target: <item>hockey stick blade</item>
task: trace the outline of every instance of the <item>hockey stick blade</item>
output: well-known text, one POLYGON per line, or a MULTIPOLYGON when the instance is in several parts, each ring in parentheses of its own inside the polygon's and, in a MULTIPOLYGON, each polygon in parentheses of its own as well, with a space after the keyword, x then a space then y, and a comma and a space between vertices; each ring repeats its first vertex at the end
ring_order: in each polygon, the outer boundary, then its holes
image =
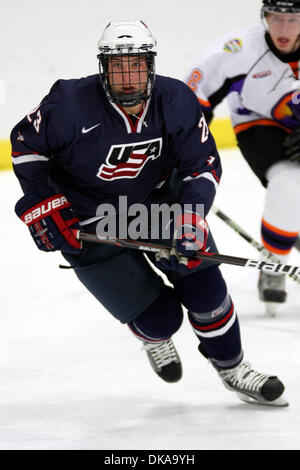
MULTIPOLYGON (((215 253, 197 252, 191 259, 205 260, 209 262, 214 262, 245 267, 249 267, 268 272, 273 272, 297 275, 300 275, 300 267, 287 265, 283 264, 260 261, 215 253)), ((78 240, 87 241, 97 243, 108 244, 121 247, 139 250, 141 251, 157 253, 163 250, 171 250, 173 247, 153 243, 138 241, 130 239, 106 238, 100 238, 95 234, 86 233, 79 230, 73 231, 78 240)))
MULTIPOLYGON (((252 246, 258 251, 268 260, 274 263, 280 264, 281 263, 280 259, 276 257, 273 253, 266 249, 263 245, 258 242, 248 233, 240 226, 222 211, 215 206, 212 206, 211 211, 212 212, 223 221, 252 246)), ((295 274, 287 273, 287 275, 300 285, 300 278, 299 273, 295 274)))

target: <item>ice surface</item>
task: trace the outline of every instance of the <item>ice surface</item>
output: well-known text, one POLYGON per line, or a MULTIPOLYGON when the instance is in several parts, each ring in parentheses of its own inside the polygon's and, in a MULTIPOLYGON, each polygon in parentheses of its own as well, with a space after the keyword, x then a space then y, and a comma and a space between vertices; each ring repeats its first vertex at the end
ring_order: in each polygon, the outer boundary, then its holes
MULTIPOLYGON (((164 383, 154 375, 140 344, 124 326, 114 320, 81 285, 71 270, 60 270, 57 265, 64 261, 60 255, 39 252, 35 247, 26 228, 14 214, 14 203, 22 194, 13 172, 1 172, 0 177, 1 190, 0 213, 1 220, 0 243, 1 249, 0 396, 0 449, 294 449, 300 448, 300 287, 288 278, 288 301, 273 320, 265 316, 263 304, 258 300, 256 289, 258 272, 254 269, 226 266, 221 267, 239 315, 245 355, 255 368, 267 373, 278 374, 285 384, 290 408, 278 409, 244 404, 232 393, 226 390, 209 364, 197 351, 197 341, 187 319, 173 340, 182 358, 184 372, 183 379, 177 384, 164 383)), ((223 180, 215 204, 258 239, 260 222, 263 206, 264 190, 250 171, 237 150, 221 151, 224 170, 223 180)), ((221 253, 258 259, 259 254, 212 213, 208 218, 221 253)), ((300 265, 300 255, 296 252, 291 255, 290 264, 300 265)))

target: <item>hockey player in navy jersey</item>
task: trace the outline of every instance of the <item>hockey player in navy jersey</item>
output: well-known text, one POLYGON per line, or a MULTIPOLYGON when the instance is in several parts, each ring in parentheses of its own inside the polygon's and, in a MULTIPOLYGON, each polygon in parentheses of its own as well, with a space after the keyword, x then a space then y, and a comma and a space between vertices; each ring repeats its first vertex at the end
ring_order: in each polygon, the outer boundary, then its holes
MULTIPOLYGON (((14 170, 25 194, 16 204, 16 213, 27 226, 38 248, 47 252, 60 250, 84 285, 115 318, 127 325, 135 336, 142 341, 154 371, 166 382, 177 382, 182 376, 181 361, 171 338, 180 327, 183 319, 182 305, 186 308, 191 325, 200 341, 199 350, 212 364, 226 387, 238 393, 241 399, 252 402, 278 406, 288 405, 283 396, 284 386, 278 378, 257 372, 243 358, 238 317, 218 265, 189 259, 198 249, 217 251, 205 219, 212 204, 221 175, 220 159, 197 99, 193 92, 182 82, 155 74, 156 42, 146 25, 140 21, 110 22, 98 43, 100 74, 80 79, 57 81, 41 104, 16 125, 11 134, 14 170), (158 203, 179 204, 182 213, 168 220, 173 246, 172 253, 164 250, 151 260, 169 279, 170 288, 141 252, 114 246, 77 241, 75 228, 92 233, 98 230, 103 218, 102 207, 116 208, 115 218, 120 224, 126 215, 120 207, 120 198, 125 198, 128 208, 137 203, 149 208, 158 203), (205 209, 196 213, 198 206, 205 209)), ((161 234, 164 227, 156 227, 151 226, 161 234)))
MULTIPOLYGON (((299 244, 300 220, 300 110, 299 105, 300 90, 299 71, 300 49, 300 0, 263 0, 261 15, 262 24, 235 31, 220 38, 201 55, 190 72, 187 81, 191 89, 197 94, 208 122, 212 119, 215 107, 224 99, 228 99, 232 123, 240 150, 251 168, 266 189, 266 194, 261 225, 261 235, 264 247, 285 264, 294 245, 299 244)), ((260 299, 266 303, 267 311, 273 316, 277 309, 286 299, 285 274, 281 275, 261 272, 258 285, 260 299)))

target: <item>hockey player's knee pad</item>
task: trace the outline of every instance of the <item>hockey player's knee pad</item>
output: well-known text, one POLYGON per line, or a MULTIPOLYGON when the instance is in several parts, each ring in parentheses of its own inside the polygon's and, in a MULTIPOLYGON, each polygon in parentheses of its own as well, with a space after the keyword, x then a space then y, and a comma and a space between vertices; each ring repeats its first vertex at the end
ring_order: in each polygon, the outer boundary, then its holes
POLYGON ((175 290, 167 286, 165 287, 157 299, 141 314, 133 321, 129 322, 128 325, 135 335, 139 337, 140 339, 149 341, 154 340, 169 339, 180 327, 183 320, 183 312, 181 304, 175 292, 175 290))
POLYGON ((176 280, 174 282, 174 287, 182 304, 189 310, 195 312, 207 312, 212 311, 218 308, 227 296, 227 287, 224 279, 218 266, 213 266, 213 267, 197 271, 193 274, 176 280))

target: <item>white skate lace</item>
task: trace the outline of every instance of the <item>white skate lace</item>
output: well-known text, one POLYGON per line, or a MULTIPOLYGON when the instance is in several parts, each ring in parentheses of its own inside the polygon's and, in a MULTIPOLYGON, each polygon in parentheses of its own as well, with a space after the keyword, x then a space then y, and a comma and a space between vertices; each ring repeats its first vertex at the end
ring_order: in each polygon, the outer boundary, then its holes
POLYGON ((143 349, 150 353, 156 368, 160 369, 171 362, 179 362, 178 356, 172 341, 170 338, 169 340, 163 341, 155 344, 151 343, 144 343, 143 349))
POLYGON ((264 384, 269 378, 269 376, 265 374, 253 370, 248 362, 242 362, 241 364, 232 369, 226 370, 218 372, 222 379, 232 386, 240 389, 244 389, 258 392, 264 384))

